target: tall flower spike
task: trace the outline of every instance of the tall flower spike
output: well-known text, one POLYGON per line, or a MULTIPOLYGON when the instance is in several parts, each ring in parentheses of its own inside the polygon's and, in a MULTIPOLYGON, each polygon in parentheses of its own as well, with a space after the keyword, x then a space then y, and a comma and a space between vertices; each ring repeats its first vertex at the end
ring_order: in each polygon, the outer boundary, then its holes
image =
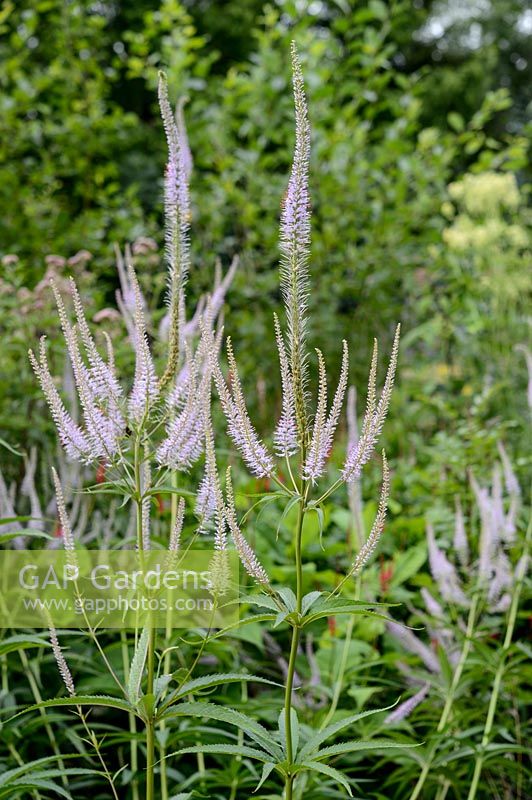
POLYGON ((323 356, 320 350, 316 348, 316 352, 318 359, 318 395, 312 435, 306 461, 303 470, 303 475, 306 480, 311 479, 315 480, 319 473, 320 460, 322 455, 323 447, 323 441, 325 434, 327 407, 327 378, 325 364, 323 356))
MULTIPOLYGON (((227 354, 228 362, 231 373, 232 387, 231 392, 226 384, 217 361, 211 355, 214 378, 222 407, 228 423, 229 434, 236 446, 240 451, 251 472, 258 477, 264 477, 272 472, 274 465, 273 460, 267 449, 258 436, 248 414, 230 338, 227 342, 227 354)), ((214 352, 214 343, 210 352, 214 352)))
POLYGON ((151 549, 151 497, 148 493, 151 488, 151 469, 149 460, 145 451, 145 459, 142 465, 141 478, 142 476, 142 494, 144 495, 141 508, 142 520, 142 549, 146 551, 151 549))
POLYGON ((178 503, 176 517, 171 533, 169 543, 169 552, 178 552, 180 545, 180 541, 184 522, 185 508, 185 501, 183 497, 180 497, 178 503))
MULTIPOLYGON (((349 508, 353 519, 357 550, 360 550, 365 539, 365 529, 363 515, 362 496, 360 480, 356 480, 347 484, 347 489, 349 508)), ((348 389, 346 410, 348 450, 357 445, 359 437, 356 407, 356 388, 352 386, 348 389)))
POLYGON ((167 82, 164 73, 159 73, 159 104, 168 146, 168 159, 165 178, 165 195, 166 251, 169 273, 168 297, 170 316, 167 363, 160 385, 164 386, 174 378, 179 365, 179 357, 183 327, 185 323, 184 294, 190 261, 189 231, 190 225, 190 205, 188 179, 191 167, 191 157, 185 132, 182 108, 178 114, 178 125, 169 101, 167 82))
POLYGON ((459 495, 456 495, 455 500, 455 527, 453 543, 454 548, 456 551, 460 562, 463 567, 466 567, 469 561, 469 549, 465 526, 464 517, 459 495))
POLYGON ((94 457, 110 461, 119 449, 119 440, 121 433, 121 424, 114 413, 112 416, 103 411, 98 381, 94 379, 91 369, 87 367, 82 358, 76 329, 70 324, 62 298, 55 284, 52 280, 51 285, 54 294, 62 329, 74 376, 77 391, 82 409, 87 437, 94 457))
POLYGON ((175 117, 178 136, 181 145, 183 169, 187 180, 190 178, 193 166, 193 159, 189 144, 184 114, 184 107, 188 100, 188 97, 180 97, 177 103, 175 117))
POLYGON ((242 564, 248 575, 259 583, 264 586, 269 586, 270 581, 266 572, 253 550, 241 532, 237 520, 230 466, 228 467, 226 475, 226 503, 225 510, 226 520, 242 564))
POLYGON ((281 262, 280 267, 281 288, 286 309, 288 332, 290 368, 294 389, 298 435, 302 442, 306 426, 306 396, 305 392, 307 376, 306 329, 306 313, 308 297, 308 265, 311 227, 310 216, 310 201, 308 181, 310 154, 310 130, 302 71, 295 43, 292 43, 292 61, 296 132, 295 147, 291 172, 281 214, 280 237, 281 262))
POLYGON ((436 674, 440 672, 440 664, 438 659, 434 652, 421 641, 418 638, 412 631, 391 620, 385 624, 388 631, 407 651, 420 657, 423 662, 428 669, 436 674))
POLYGON ((474 475, 470 474, 470 481, 475 497, 480 517, 480 525, 478 575, 481 580, 485 582, 492 578, 492 560, 499 544, 499 536, 493 525, 493 518, 489 493, 486 488, 479 485, 474 475))
POLYGON ((212 424, 210 418, 206 425, 205 448, 205 468, 203 477, 197 492, 196 507, 196 514, 200 520, 200 532, 206 532, 210 522, 215 516, 218 509, 218 476, 217 474, 212 424))
POLYGON ((386 514, 390 485, 390 474, 384 450, 382 454, 383 462, 383 478, 379 505, 375 519, 370 533, 358 554, 350 570, 350 575, 358 575, 376 548, 383 531, 386 519, 386 514))
POLYGON ((506 490, 509 496, 509 507, 503 523, 503 537, 506 542, 510 543, 514 542, 516 530, 516 520, 521 500, 521 490, 516 476, 513 470, 510 460, 502 442, 498 442, 498 448, 501 459, 503 470, 506 490))
POLYGON ((392 393, 398 357, 400 330, 400 325, 397 325, 389 364, 384 385, 378 403, 376 401, 376 394, 375 387, 376 381, 377 347, 375 343, 369 377, 367 406, 360 437, 357 443, 348 450, 341 477, 348 483, 359 478, 363 467, 370 459, 384 425, 392 393))
POLYGON ((448 602, 464 606, 468 605, 467 599, 461 587, 455 568, 438 547, 436 543, 433 528, 431 524, 427 522, 426 533, 428 546, 429 562, 431 573, 438 587, 442 598, 448 602))
POLYGON ((326 415, 327 393, 325 368, 321 354, 318 350, 320 382, 320 389, 317 412, 315 417, 313 433, 308 455, 304 469, 304 477, 314 481, 322 475, 333 444, 334 436, 338 423, 347 386, 349 361, 347 343, 344 339, 341 371, 338 385, 328 417, 326 415))
POLYGON ((430 683, 425 683, 418 692, 402 703, 393 711, 387 715, 384 721, 384 725, 389 725, 396 724, 405 720, 425 698, 427 695, 430 687, 430 683))
POLYGON ((187 378, 181 389, 178 397, 174 396, 175 406, 178 412, 168 425, 165 438, 157 450, 157 461, 178 470, 188 470, 200 456, 203 450, 206 420, 209 412, 211 387, 211 379, 210 366, 198 380, 198 361, 197 357, 192 360, 187 378))
POLYGON ((297 451, 297 428, 294 390, 288 358, 278 318, 274 313, 274 323, 277 346, 279 357, 282 392, 282 408, 281 415, 273 436, 276 452, 281 457, 289 457, 297 451))
POLYGON ((53 626, 50 626, 49 630, 51 646, 58 669, 64 684, 70 696, 74 697, 76 693, 73 678, 59 643, 56 630, 53 626))
POLYGON ((60 397, 49 369, 46 356, 45 337, 40 338, 39 357, 38 361, 32 350, 29 350, 29 356, 33 369, 36 374, 50 410, 51 415, 57 429, 60 441, 69 459, 88 462, 96 457, 85 434, 68 413, 60 397))
POLYGON ((54 484, 56 497, 57 509, 61 526, 62 538, 69 565, 76 566, 75 546, 69 517, 66 508, 62 487, 57 473, 54 467, 52 467, 52 473, 54 484))
MULTIPOLYGON (((122 393, 120 385, 113 370, 113 364, 110 365, 103 360, 97 348, 87 322, 81 298, 74 280, 70 278, 71 290, 78 327, 90 366, 92 380, 99 397, 110 402, 114 414, 120 415, 121 424, 123 428, 123 422, 118 407, 118 403, 122 393)), ((119 421, 117 417, 117 425, 119 421)))
POLYGON ((146 324, 140 288, 133 266, 128 265, 128 274, 135 293, 135 343, 136 357, 134 383, 128 401, 129 413, 136 422, 140 423, 158 396, 158 385, 152 358, 147 338, 146 324))
POLYGON ((180 497, 177 506, 175 520, 170 535, 167 554, 164 567, 165 571, 169 571, 175 569, 180 547, 185 515, 185 501, 183 497, 180 497))
MULTIPOLYGON (((117 305, 126 327, 131 344, 135 347, 136 338, 135 333, 135 290, 131 283, 126 264, 133 264, 131 251, 129 245, 126 245, 124 257, 118 245, 115 243, 114 250, 115 248, 116 265, 121 289, 117 289, 115 295, 117 305)), ((143 309, 146 305, 144 297, 142 297, 143 309)))

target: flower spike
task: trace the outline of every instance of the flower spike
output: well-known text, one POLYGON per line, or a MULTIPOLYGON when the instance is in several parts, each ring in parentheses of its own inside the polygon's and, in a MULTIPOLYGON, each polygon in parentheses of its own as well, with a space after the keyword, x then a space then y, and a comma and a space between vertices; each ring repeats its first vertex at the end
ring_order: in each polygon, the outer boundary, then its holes
POLYGON ((380 500, 376 516, 370 533, 359 552, 350 570, 350 575, 358 575, 376 548, 384 528, 386 518, 386 514, 390 485, 390 476, 387 459, 384 450, 382 454, 383 464, 383 477, 380 500))
POLYGON ((236 513, 231 475, 231 468, 228 467, 226 475, 226 502, 225 511, 226 519, 242 564, 248 575, 264 586, 269 586, 270 582, 267 573, 249 544, 242 534, 238 525, 236 513))
POLYGON ((279 357, 282 392, 282 412, 273 437, 277 455, 281 457, 289 457, 297 451, 297 427, 295 402, 292 379, 288 358, 278 318, 274 313, 275 333, 279 357))
POLYGON ((296 124, 296 139, 292 167, 281 215, 280 238, 281 261, 280 268, 281 288, 285 305, 289 336, 289 357, 295 397, 298 434, 302 443, 306 427, 306 390, 307 374, 306 331, 306 313, 308 298, 308 264, 311 226, 310 219, 310 200, 308 182, 310 154, 310 130, 302 71, 295 43, 292 43, 293 86, 296 124))
POLYGON ((184 291, 190 263, 190 247, 189 240, 190 218, 189 178, 191 167, 191 157, 185 130, 182 107, 178 107, 177 121, 169 102, 166 76, 161 72, 159 76, 159 104, 168 146, 168 160, 166 169, 165 188, 166 251, 169 271, 168 294, 170 318, 167 366, 159 384, 163 387, 172 380, 178 370, 182 335, 185 322, 184 291))

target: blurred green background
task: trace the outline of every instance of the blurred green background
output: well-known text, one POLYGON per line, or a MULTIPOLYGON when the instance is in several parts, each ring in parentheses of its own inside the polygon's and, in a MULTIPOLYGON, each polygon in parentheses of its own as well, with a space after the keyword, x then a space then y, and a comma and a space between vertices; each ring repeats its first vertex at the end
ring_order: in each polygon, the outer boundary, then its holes
MULTIPOLYGON (((364 392, 370 346, 375 335, 387 350, 397 320, 404 324, 399 390, 395 395, 386 445, 418 466, 430 466, 429 493, 441 491, 441 470, 457 460, 457 481, 473 458, 482 464, 503 423, 519 447, 526 399, 526 363, 515 347, 530 338, 526 323, 530 284, 530 75, 532 15, 525 2, 354 2, 350 0, 300 0, 296 2, 137 0, 133 3, 71 0, 3 0, 0 15, 0 252, 2 256, 0 291, 0 437, 12 445, 53 447, 48 417, 27 362, 26 349, 46 330, 59 372, 63 357, 46 279, 50 273, 76 274, 91 314, 113 305, 116 285, 113 246, 151 236, 162 245, 162 186, 165 146, 156 100, 157 71, 166 69, 173 98, 187 96, 186 116, 194 159, 191 296, 197 296, 211 285, 216 257, 226 266, 237 253, 241 264, 227 300, 226 332, 233 334, 258 426, 271 431, 271 402, 279 391, 271 312, 279 303, 277 225, 294 141, 288 43, 295 38, 304 64, 313 133, 312 176, 313 227, 312 272, 312 334, 337 372, 342 336, 351 342, 351 379, 364 392)), ((162 255, 139 256, 140 278, 154 306, 160 300, 165 278, 162 255)), ((4 451, 5 470, 15 477, 21 463, 4 451)))

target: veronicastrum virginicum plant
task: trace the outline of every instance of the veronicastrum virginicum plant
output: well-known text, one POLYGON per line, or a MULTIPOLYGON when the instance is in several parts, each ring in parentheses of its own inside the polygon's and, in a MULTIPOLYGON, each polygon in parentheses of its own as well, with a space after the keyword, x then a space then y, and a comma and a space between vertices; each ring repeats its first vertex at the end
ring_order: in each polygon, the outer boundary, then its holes
POLYGON ((260 587, 263 593, 250 600, 274 613, 270 615, 276 626, 285 621, 291 628, 291 643, 284 692, 284 706, 280 715, 278 734, 273 734, 241 714, 240 719, 214 708, 199 707, 194 713, 218 719, 223 718, 243 729, 258 747, 217 744, 182 749, 178 753, 205 752, 246 756, 264 763, 260 787, 275 770, 284 778, 284 800, 292 800, 299 776, 313 771, 334 779, 351 794, 349 783, 342 773, 327 764, 330 758, 350 752, 401 746, 384 739, 367 742, 352 741, 321 748, 325 740, 351 727, 358 719, 383 709, 353 715, 316 730, 301 729, 292 702, 297 655, 302 631, 314 621, 336 614, 374 614, 366 604, 339 596, 345 583, 359 574, 374 551, 384 526, 389 488, 389 472, 384 452, 382 492, 374 525, 340 584, 327 595, 317 591, 303 595, 302 536, 306 515, 317 514, 321 524, 323 502, 343 484, 354 485, 372 455, 386 418, 391 395, 398 356, 399 330, 398 326, 385 381, 379 397, 377 391, 377 347, 375 342, 369 377, 367 405, 359 436, 351 442, 339 477, 327 489, 319 488, 319 481, 324 475, 340 417, 348 381, 348 348, 344 340, 340 379, 330 406, 328 400, 326 369, 322 352, 317 350, 318 373, 317 402, 312 412, 309 379, 309 364, 307 303, 309 294, 309 264, 311 221, 309 188, 310 132, 302 71, 295 45, 291 46, 296 128, 295 153, 281 216, 280 237, 281 260, 280 279, 286 318, 286 334, 275 315, 274 326, 279 356, 282 393, 282 412, 273 436, 274 452, 261 440, 248 414, 231 341, 227 340, 227 358, 232 381, 226 382, 217 360, 211 359, 212 372, 231 438, 251 473, 258 478, 267 478, 276 484, 275 497, 287 499, 284 515, 296 506, 297 520, 294 536, 295 588, 271 586, 268 574, 243 534, 237 515, 230 469, 226 475, 225 495, 223 499, 215 469, 211 475, 213 497, 217 497, 246 572, 260 587), (283 479, 279 466, 286 468, 287 480, 283 479))
MULTIPOLYGON (((72 323, 57 285, 52 284, 83 420, 79 423, 65 406, 48 365, 44 336, 37 354, 30 350, 29 356, 44 393, 65 452, 71 460, 85 464, 97 463, 104 469, 106 480, 92 487, 91 491, 118 495, 132 503, 136 511, 135 543, 140 555, 154 546, 151 534, 151 508, 156 495, 171 493, 172 511, 167 547, 174 552, 179 548, 184 516, 184 499, 178 500, 177 473, 186 472, 205 453, 205 476, 197 492, 195 508, 201 533, 215 527, 215 552, 225 552, 227 545, 225 517, 215 515, 220 504, 212 493, 210 477, 215 459, 210 413, 212 369, 219 349, 220 333, 214 329, 236 266, 235 262, 223 279, 218 266, 213 294, 201 302, 188 322, 185 313, 185 287, 190 264, 189 238, 190 220, 189 182, 191 159, 180 105, 175 115, 169 103, 165 76, 160 75, 159 100, 169 151, 165 180, 166 251, 168 264, 168 312, 162 326, 167 339, 166 363, 162 375, 158 377, 148 338, 145 301, 127 247, 125 260, 120 252, 116 253, 121 289, 116 297, 135 353, 135 371, 131 390, 127 394, 117 376, 112 341, 105 333, 107 354, 103 357, 91 332, 80 295, 73 279, 70 287, 76 322, 72 323)), ((135 652, 130 664, 127 639, 123 633, 124 681, 117 676, 92 630, 93 641, 125 698, 78 697, 53 629, 50 634, 54 653, 69 696, 60 702, 80 709, 85 705, 106 705, 126 711, 130 714, 132 791, 134 800, 140 800, 136 727, 139 718, 145 726, 146 769, 145 800, 155 798, 155 728, 159 721, 158 711, 166 713, 195 690, 252 678, 248 676, 225 674, 190 680, 197 657, 176 690, 171 684, 171 648, 166 645, 157 665, 157 631, 147 628, 135 635, 135 652)), ((54 470, 56 495, 65 549, 73 551, 76 545, 58 477, 54 470)), ((160 736, 161 796, 169 798, 165 754, 165 735, 160 736)), ((60 701, 48 701, 39 707, 52 706, 60 701)))

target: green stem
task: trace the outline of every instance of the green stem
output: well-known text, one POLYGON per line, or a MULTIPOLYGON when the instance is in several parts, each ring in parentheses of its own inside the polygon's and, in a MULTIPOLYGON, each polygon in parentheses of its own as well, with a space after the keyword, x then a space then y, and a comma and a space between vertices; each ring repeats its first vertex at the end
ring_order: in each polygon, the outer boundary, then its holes
MULTIPOLYGON (((457 664, 436 731, 438 735, 445 729, 451 712, 456 693, 471 647, 479 598, 479 592, 477 588, 472 598, 469 613, 465 637, 459 660, 457 664)), ((436 753, 438 748, 438 740, 436 739, 430 749, 426 760, 416 785, 410 797, 410 800, 415 800, 419 797, 431 768, 436 753)))
POLYGON ((146 800, 154 800, 154 761, 155 741, 154 722, 152 716, 146 723, 146 748, 147 752, 146 765, 146 800))
MULTIPOLYGON (((144 538, 143 523, 143 491, 141 471, 143 453, 142 438, 140 433, 135 437, 134 454, 135 499, 136 507, 137 541, 139 556, 143 565, 144 538)), ((154 800, 154 775, 155 753, 154 709, 152 707, 145 722, 146 740, 146 800, 154 800)), ((154 691, 155 649, 155 629, 150 626, 150 633, 147 657, 147 677, 146 694, 153 697, 154 691)))
MULTIPOLYGON (((161 800, 168 800, 169 796, 166 757, 166 745, 164 732, 166 728, 166 723, 163 719, 160 724, 160 728, 162 733, 159 751, 160 765, 161 800)), ((165 632, 165 650, 163 666, 163 674, 169 674, 171 665, 171 651, 168 647, 172 631, 170 614, 169 610, 167 617, 167 622, 165 632)), ((176 492, 171 492, 171 508, 170 531, 174 529, 177 516, 178 504, 178 496, 176 492)), ((171 484, 173 488, 177 488, 177 473, 172 470, 171 477, 171 484)))
POLYGON ((476 758, 473 776, 467 800, 475 799, 482 771, 485 749, 488 745, 493 725, 494 718, 508 654, 512 641, 519 605, 521 590, 526 572, 528 557, 528 550, 532 528, 532 518, 526 533, 523 556, 518 568, 509 612, 505 637, 500 655, 500 659, 494 680, 487 713, 480 750, 476 758))
MULTIPOLYGON (((285 723, 286 753, 288 765, 288 772, 285 784, 285 800, 292 800, 294 776, 291 772, 295 754, 293 753, 292 736, 291 704, 295 671, 295 666, 300 636, 299 621, 292 626, 291 645, 285 689, 284 710, 285 723)), ((303 580, 301 550, 301 544, 306 501, 306 497, 302 496, 298 506, 298 516, 295 540, 296 593, 296 611, 299 616, 302 610, 303 580)))
MULTIPOLYGON (((132 791, 132 800, 140 800, 138 782, 138 745, 136 737, 137 733, 136 722, 136 715, 131 711, 128 715, 129 721, 129 731, 131 736, 130 745, 130 765, 133 776, 131 785, 132 791)), ((121 647, 125 686, 127 686, 129 678, 129 656, 126 633, 122 629, 121 634, 121 647)))

